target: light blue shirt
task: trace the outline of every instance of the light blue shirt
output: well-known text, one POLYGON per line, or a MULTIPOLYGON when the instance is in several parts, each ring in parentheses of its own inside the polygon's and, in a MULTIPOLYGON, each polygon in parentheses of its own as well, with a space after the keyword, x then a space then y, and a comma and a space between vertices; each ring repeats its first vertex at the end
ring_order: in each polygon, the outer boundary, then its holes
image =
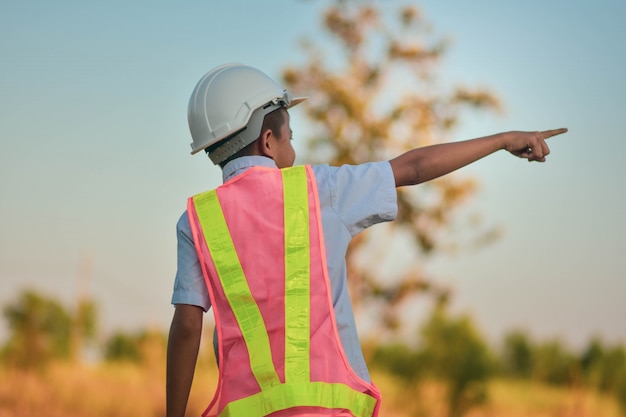
MULTIPOLYGON (((363 356, 347 287, 345 255, 349 243, 354 236, 368 227, 381 222, 394 220, 397 214, 397 196, 393 174, 389 162, 378 162, 359 165, 347 165, 336 167, 325 165, 312 165, 318 188, 327 262, 333 302, 339 335, 349 363, 357 374, 366 381, 371 381, 363 356)), ((208 292, 194 244, 186 211, 180 218, 177 225, 178 251, 178 267, 174 285, 172 304, 189 304, 198 306, 208 311, 211 305, 208 292)), ((254 166, 277 167, 272 159, 260 156, 240 157, 228 163, 223 170, 224 183, 254 166)))

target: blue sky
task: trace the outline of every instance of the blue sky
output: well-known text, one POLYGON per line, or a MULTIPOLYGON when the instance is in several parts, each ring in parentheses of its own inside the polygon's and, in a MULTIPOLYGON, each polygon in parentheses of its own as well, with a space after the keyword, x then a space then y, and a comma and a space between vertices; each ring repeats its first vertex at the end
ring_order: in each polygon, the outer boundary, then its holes
MULTIPOLYGON (((297 42, 304 36, 323 39, 318 15, 328 1, 231 1, 40 2, 28 1, 0 3, 0 303, 7 303, 23 288, 34 287, 72 304, 80 292, 87 292, 99 303, 102 328, 134 328, 146 325, 167 327, 172 311, 169 302, 176 265, 175 225, 189 195, 218 185, 221 174, 203 155, 190 156, 186 111, 188 98, 197 80, 212 67, 225 62, 245 62, 278 77, 283 66, 305 60, 297 42)), ((455 289, 454 308, 471 314, 483 332, 494 339, 510 328, 523 327, 539 338, 558 337, 577 345, 596 334, 612 341, 626 341, 626 258, 621 253, 626 246, 626 165, 621 160, 626 150, 623 138, 626 89, 625 3, 617 0, 520 2, 433 0, 416 2, 437 33, 453 40, 441 67, 441 83, 489 87, 504 103, 504 114, 467 114, 449 139, 460 140, 507 130, 536 130, 567 126, 571 132, 551 141, 552 152, 546 164, 529 164, 500 152, 465 169, 459 174, 474 176, 482 185, 470 208, 482 213, 488 223, 503 227, 503 238, 483 249, 451 258, 438 258, 426 266, 434 275, 455 289)), ((304 123, 294 109, 292 127, 297 138, 305 138, 304 123)))

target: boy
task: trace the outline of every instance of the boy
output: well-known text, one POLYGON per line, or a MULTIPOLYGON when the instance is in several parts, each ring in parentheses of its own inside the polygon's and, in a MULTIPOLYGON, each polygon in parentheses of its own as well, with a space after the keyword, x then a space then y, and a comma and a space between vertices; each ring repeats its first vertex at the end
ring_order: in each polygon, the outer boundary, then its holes
POLYGON ((346 285, 345 253, 351 238, 371 225, 396 218, 396 187, 418 184, 449 173, 501 149, 531 161, 544 162, 549 150, 545 139, 566 132, 566 128, 542 132, 508 132, 462 142, 442 144, 411 150, 391 160, 352 166, 332 167, 325 165, 292 168, 295 158, 287 109, 301 102, 258 69, 230 63, 211 70, 198 83, 189 102, 189 123, 193 141, 192 154, 203 150, 223 169, 223 187, 189 198, 187 210, 178 221, 178 268, 172 301, 176 307, 168 341, 167 385, 167 416, 184 416, 199 347, 203 313, 212 307, 216 320, 215 349, 221 373, 216 395, 203 415, 262 416, 377 416, 380 405, 380 393, 371 382, 360 347, 346 285))

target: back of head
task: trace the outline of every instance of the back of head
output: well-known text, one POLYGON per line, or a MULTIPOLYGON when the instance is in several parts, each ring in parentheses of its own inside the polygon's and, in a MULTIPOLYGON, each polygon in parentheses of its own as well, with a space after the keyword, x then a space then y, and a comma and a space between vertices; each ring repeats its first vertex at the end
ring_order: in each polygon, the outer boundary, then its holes
POLYGON ((290 94, 266 74, 252 67, 240 64, 224 64, 213 69, 203 76, 197 84, 190 98, 188 109, 188 122, 193 142, 191 144, 193 154, 208 148, 210 158, 214 164, 219 164, 250 144, 259 137, 264 117, 269 113, 282 107, 289 108, 301 102, 304 98, 292 99, 290 94))

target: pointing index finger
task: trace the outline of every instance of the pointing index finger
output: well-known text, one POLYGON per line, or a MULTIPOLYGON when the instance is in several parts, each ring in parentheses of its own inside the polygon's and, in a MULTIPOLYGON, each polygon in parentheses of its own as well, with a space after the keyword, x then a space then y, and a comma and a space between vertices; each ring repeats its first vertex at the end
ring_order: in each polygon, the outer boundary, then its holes
POLYGON ((561 128, 557 129, 549 130, 541 132, 541 136, 545 139, 558 135, 562 134, 567 132, 569 130, 566 128, 561 128))

